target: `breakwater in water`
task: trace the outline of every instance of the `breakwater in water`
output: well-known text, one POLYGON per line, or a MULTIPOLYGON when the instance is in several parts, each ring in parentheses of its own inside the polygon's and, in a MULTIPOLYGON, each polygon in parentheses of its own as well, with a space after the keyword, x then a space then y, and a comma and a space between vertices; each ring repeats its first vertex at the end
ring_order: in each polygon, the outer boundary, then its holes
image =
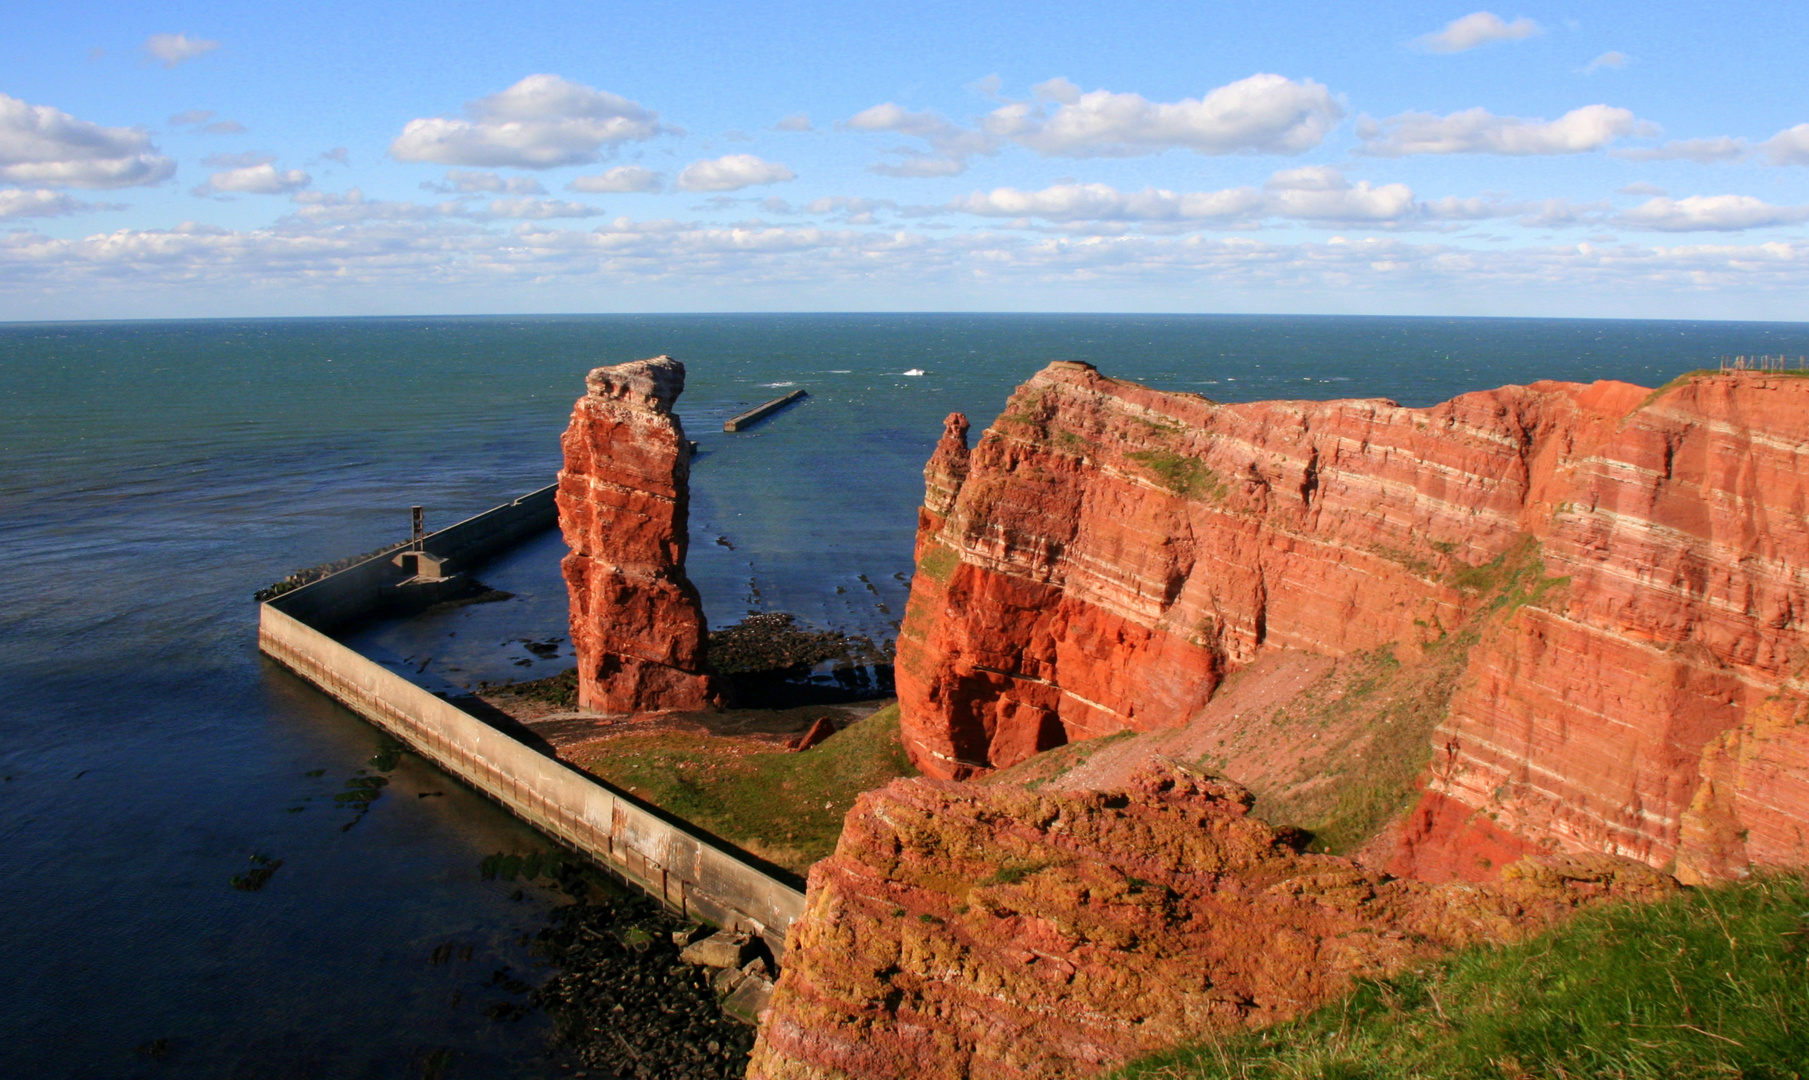
MULTIPOLYGON (((628 879, 682 914, 763 937, 776 956, 783 953, 786 931, 802 909, 803 895, 793 884, 609 787, 570 768, 507 731, 414 684, 331 637, 327 630, 410 606, 396 595, 423 586, 385 553, 261 603, 259 621, 259 649, 535 827, 628 879)), ((449 565, 468 566, 553 524, 550 487, 425 537, 421 548, 449 565)), ((439 599, 439 583, 431 583, 432 599, 439 599)))

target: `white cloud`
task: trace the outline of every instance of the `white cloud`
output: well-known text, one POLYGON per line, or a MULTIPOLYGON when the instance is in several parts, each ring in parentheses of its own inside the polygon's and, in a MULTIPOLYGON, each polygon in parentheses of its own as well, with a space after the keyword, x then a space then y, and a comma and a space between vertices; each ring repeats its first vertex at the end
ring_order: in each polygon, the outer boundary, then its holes
POLYGON ((437 183, 422 183, 423 189, 452 194, 496 193, 522 196, 545 194, 545 190, 538 180, 531 177, 503 177, 494 172, 453 169, 447 171, 444 181, 437 183))
POLYGON ((693 162, 680 172, 675 185, 679 190, 693 192, 722 192, 739 190, 748 187, 789 181, 796 178, 796 174, 782 164, 766 161, 752 154, 734 154, 715 159, 693 162))
POLYGON ((1751 153, 1747 141, 1742 138, 1721 136, 1686 140, 1673 140, 1656 147, 1626 148, 1613 151, 1614 155, 1629 160, 1642 161, 1687 160, 1702 164, 1744 160, 1751 153))
POLYGON ((1256 303, 1313 295, 1432 298, 1435 307, 1455 295, 1504 298, 1508 312, 1530 297, 1585 304, 1598 311, 1611 298, 1645 311, 1675 295, 1748 300, 1769 292, 1786 306, 1809 290, 1809 243, 1653 245, 1592 242, 1487 249, 1386 237, 1275 244, 1252 236, 1086 237, 759 226, 729 228, 619 218, 588 229, 522 224, 500 233, 469 222, 433 220, 437 208, 417 207, 411 212, 370 213, 364 219, 290 218, 269 229, 233 230, 195 224, 59 238, 23 229, 0 233, 0 298, 20 312, 41 309, 45 296, 78 297, 103 287, 111 299, 134 292, 188 302, 211 291, 270 290, 270 295, 338 298, 365 295, 373 288, 415 288, 422 282, 492 298, 515 286, 543 297, 548 287, 642 286, 686 290, 723 285, 837 290, 854 279, 890 290, 933 288, 953 297, 1001 284, 1083 304, 1173 290, 1257 298, 1256 303))
POLYGON ((576 178, 566 185, 568 190, 586 193, 657 193, 664 188, 664 175, 640 166, 628 165, 612 168, 601 174, 576 178))
POLYGON ((244 125, 229 119, 213 120, 217 114, 214 110, 200 109, 190 109, 170 116, 167 122, 172 127, 186 127, 210 134, 241 134, 249 131, 244 125))
POLYGON ((1313 166, 1276 173, 1265 185, 1268 212, 1275 216, 1299 220, 1344 222, 1395 221, 1411 216, 1416 210, 1413 193, 1405 184, 1395 183, 1375 187, 1366 181, 1351 185, 1337 168, 1313 166))
POLYGON ((399 201, 367 200, 360 188, 354 187, 342 193, 300 191, 291 198, 298 208, 285 222, 293 226, 335 226, 369 223, 421 222, 464 214, 466 210, 459 202, 450 201, 431 206, 399 201))
POLYGON ((1693 196, 1679 200, 1657 197, 1619 215, 1618 222, 1628 227, 1671 232, 1696 231, 1741 231, 1749 229, 1793 225, 1809 220, 1809 205, 1791 206, 1776 206, 1750 196, 1721 195, 1717 196, 1693 196))
POLYGON ((881 175, 903 178, 938 178, 957 175, 965 171, 968 166, 967 158, 938 155, 906 150, 894 151, 899 156, 897 160, 877 163, 869 167, 871 172, 881 175))
POLYGON ((985 217, 1032 218, 1061 222, 1086 221, 1240 221, 1258 217, 1265 200, 1255 189, 1246 187, 1213 192, 1181 193, 1148 187, 1139 192, 1123 192, 1102 183, 1056 185, 1036 192, 1003 187, 958 198, 949 203, 947 209, 985 217))
POLYGON ((1612 209, 1607 202, 1577 203, 1561 198, 1551 198, 1516 208, 1522 214, 1517 223, 1529 228, 1561 228, 1599 225, 1612 209))
POLYGON ((242 168, 270 163, 276 160, 275 155, 251 151, 230 153, 218 152, 210 154, 201 159, 201 163, 209 168, 222 169, 242 168))
MULTIPOLYGON (((825 196, 816 198, 800 206, 795 206, 786 200, 775 195, 756 200, 720 197, 716 200, 726 204, 741 202, 755 202, 767 213, 787 215, 805 214, 830 216, 843 223, 850 224, 870 225, 875 223, 877 212, 881 210, 899 211, 899 205, 894 200, 844 196, 825 196)), ((916 212, 936 212, 941 208, 912 208, 916 212)))
POLYGON ((1542 28, 1530 18, 1520 17, 1509 23, 1488 11, 1479 11, 1451 21, 1442 30, 1419 37, 1413 44, 1426 51, 1445 54, 1468 51, 1491 43, 1521 40, 1542 33, 1542 28))
POLYGON ((1575 109, 1552 122, 1497 116, 1480 107, 1443 116, 1426 113, 1409 112, 1378 122, 1365 116, 1358 122, 1357 133, 1365 143, 1359 152, 1370 156, 1395 157, 1419 154, 1483 153, 1516 156, 1573 154, 1598 150, 1620 137, 1647 130, 1629 110, 1598 104, 1575 109))
POLYGON ((1123 192, 1104 184, 1058 184, 1035 192, 1003 187, 954 199, 944 209, 986 217, 1042 220, 1059 223, 1089 222, 1186 224, 1224 228, 1249 228, 1266 219, 1314 223, 1424 228, 1436 223, 1500 218, 1527 211, 1527 206, 1488 197, 1448 198, 1427 202, 1416 201, 1412 189, 1401 183, 1374 185, 1365 180, 1352 184, 1336 167, 1312 166, 1276 172, 1259 190, 1248 186, 1208 192, 1178 192, 1150 187, 1137 192, 1123 192))
POLYGON ((217 49, 220 43, 214 40, 188 37, 185 33, 172 34, 160 33, 151 35, 143 44, 142 48, 148 58, 158 61, 166 68, 173 68, 184 62, 207 54, 217 49))
POLYGON ((39 217, 55 217, 96 210, 118 210, 126 208, 116 204, 97 204, 80 201, 66 194, 43 189, 31 190, 14 189, 0 189, 0 220, 39 217))
POLYGON ((784 132, 810 132, 814 130, 807 114, 803 113, 794 113, 782 118, 774 126, 774 130, 784 132))
POLYGON ((993 73, 965 85, 964 89, 981 97, 996 101, 1001 100, 1001 92, 1003 85, 1003 78, 998 73, 993 73))
POLYGON ((0 181, 88 188, 116 188, 159 183, 175 173, 176 162, 158 152, 143 129, 103 126, 78 119, 51 106, 36 106, 0 93, 0 181))
POLYGON ((1298 154, 1316 146, 1344 115, 1344 109, 1325 86, 1309 80, 1294 81, 1275 74, 1258 74, 1213 90, 1203 96, 1170 103, 1151 102, 1137 94, 1096 90, 1085 94, 1065 79, 1051 80, 1034 88, 1038 97, 1057 106, 1051 113, 1045 107, 1018 102, 989 113, 982 125, 988 134, 1009 138, 1043 155, 1080 158, 1141 156, 1179 147, 1208 155, 1240 153, 1298 154))
POLYGON ((1628 184, 1617 189, 1618 193, 1628 195, 1663 196, 1667 194, 1667 190, 1642 181, 1628 184))
POLYGON ((602 208, 574 202, 548 199, 516 198, 491 201, 488 208, 490 214, 495 217, 537 220, 561 218, 585 218, 599 216, 605 212, 602 208))
POLYGON ((331 162, 343 166, 349 167, 349 151, 347 147, 341 146, 324 151, 317 156, 316 160, 320 162, 331 162))
POLYGON ((880 210, 897 210, 897 204, 891 200, 878 200, 860 197, 829 196, 814 199, 799 208, 802 213, 834 216, 845 223, 854 224, 874 224, 875 213, 880 210))
POLYGON ((601 148, 653 138, 669 129, 659 123, 657 114, 626 98, 547 74, 535 74, 500 92, 466 104, 466 118, 421 118, 410 121, 390 146, 390 154, 399 161, 436 163, 454 166, 548 168, 598 161, 601 148))
POLYGON ((220 193, 259 194, 290 194, 309 186, 313 180, 309 174, 299 169, 278 170, 271 164, 267 162, 214 172, 204 184, 194 189, 194 194, 204 196, 220 193))
POLYGON ((1590 61, 1582 70, 1584 74, 1592 74, 1601 70, 1619 70, 1624 68, 1631 59, 1619 51, 1610 51, 1601 54, 1590 61))
POLYGON ((913 112, 889 102, 864 110, 837 126, 845 130, 868 132, 890 132, 923 139, 931 150, 894 149, 890 151, 900 160, 872 165, 872 171, 884 175, 919 178, 956 175, 964 171, 972 156, 996 154, 1000 140, 994 136, 964 128, 933 112, 913 112))
POLYGON ((174 114, 168 118, 168 124, 172 127, 189 127, 194 130, 210 134, 243 134, 249 130, 237 121, 228 119, 214 120, 217 113, 213 110, 193 109, 174 114))
POLYGON ((1773 165, 1800 165, 1809 164, 1809 122, 1784 130, 1760 145, 1760 149, 1773 165))
POLYGON ((844 130, 895 133, 924 140, 928 150, 899 148, 886 151, 896 158, 871 167, 878 174, 905 177, 943 177, 961 174, 974 156, 994 156, 1005 143, 1017 143, 1047 157, 1093 158, 1145 156, 1181 147, 1206 155, 1242 153, 1296 154, 1317 146, 1344 115, 1344 109, 1327 88, 1310 80, 1294 81, 1279 75, 1259 74, 1218 88, 1200 97, 1170 103, 1152 102, 1135 93, 1085 92, 1067 79, 1055 78, 1033 87, 1034 101, 1008 103, 981 118, 978 128, 965 128, 934 112, 913 112, 891 102, 866 109, 838 126, 844 130))

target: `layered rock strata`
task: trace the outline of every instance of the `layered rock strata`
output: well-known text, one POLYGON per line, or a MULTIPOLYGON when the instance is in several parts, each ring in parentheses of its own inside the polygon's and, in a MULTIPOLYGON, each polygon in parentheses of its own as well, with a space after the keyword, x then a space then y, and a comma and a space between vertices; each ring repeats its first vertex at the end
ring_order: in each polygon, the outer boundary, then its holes
POLYGON ((1677 868, 1690 881, 1741 872, 1748 864, 1809 861, 1809 738, 1802 709, 1809 575, 1804 480, 1809 477, 1809 380, 1773 375, 1697 375, 1655 392, 1623 383, 1513 385, 1414 410, 1383 400, 1225 404, 1108 379, 1086 364, 1055 363, 1027 382, 970 451, 965 420, 952 417, 928 470, 918 541, 919 568, 898 648, 897 677, 908 752, 927 775, 957 778, 1016 763, 1043 749, 1092 736, 1184 724, 1201 712, 1223 677, 1277 647, 1338 657, 1391 645, 1404 656, 1479 618, 1484 629, 1434 742, 1430 780, 1392 869, 1427 878, 1484 878, 1527 851, 1606 851, 1677 868), (1504 565, 1543 565, 1524 582, 1503 586, 1504 565))
POLYGON ((1809 646, 1809 378, 1730 374, 1696 377, 1651 395, 1616 419, 1612 437, 1585 454, 1571 454, 1563 487, 1549 513, 1529 514, 1527 527, 1539 534, 1545 573, 1564 585, 1521 609, 1478 649, 1437 738, 1432 781, 1392 869, 1421 876, 1484 878, 1501 861, 1533 849, 1602 850, 1674 868, 1689 883, 1743 875, 1751 866, 1809 864, 1809 685, 1804 678, 1809 646))
POLYGON ((1114 791, 1046 793, 945 781, 904 780, 863 796, 849 816, 837 852, 811 869, 807 910, 791 933, 785 966, 748 1073, 762 1080, 1005 1080, 1090 1076, 1130 1058, 1241 1025, 1266 1024, 1298 1015, 1348 989, 1354 979, 1387 976, 1452 946, 1522 939, 1584 903, 1657 897, 1674 887, 1667 877, 1633 863, 1600 857, 1527 861, 1487 888, 1390 880, 1343 858, 1298 853, 1293 838, 1245 815, 1251 796, 1233 784, 1159 761, 1114 791))
POLYGON ((690 445, 672 405, 684 388, 685 366, 671 357, 662 357, 592 370, 562 440, 564 459, 556 494, 561 529, 570 551, 561 564, 569 595, 571 636, 578 664, 578 706, 609 714, 702 708, 721 699, 713 677, 704 671, 706 625, 698 593, 683 573, 688 539, 688 489, 690 445))

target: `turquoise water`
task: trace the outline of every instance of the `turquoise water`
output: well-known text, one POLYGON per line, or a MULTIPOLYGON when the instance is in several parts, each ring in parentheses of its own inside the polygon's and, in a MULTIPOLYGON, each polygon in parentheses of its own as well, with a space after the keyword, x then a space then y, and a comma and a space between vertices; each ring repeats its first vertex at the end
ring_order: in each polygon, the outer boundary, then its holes
MULTIPOLYGON (((749 610, 788 610, 813 623, 884 636, 902 611, 923 464, 950 410, 989 421, 1014 385, 1051 359, 1089 360, 1110 374, 1226 400, 1380 395, 1418 406, 1467 390, 1541 378, 1619 378, 1652 386, 1725 353, 1809 354, 1809 326, 1771 324, 1349 318, 849 315, 228 321, 0 326, 0 775, 0 1076, 417 1077, 427 1052, 452 1048, 451 1076, 551 1076, 537 1020, 495 1025, 483 1017, 496 969, 532 970, 519 938, 540 925, 550 897, 479 877, 484 854, 533 848, 534 835, 422 763, 406 757, 383 796, 353 828, 331 795, 371 763, 377 733, 256 654, 252 591, 293 569, 382 545, 405 532, 410 503, 440 526, 548 482, 558 465, 558 437, 588 367, 667 352, 688 362, 691 383, 678 409, 703 450, 694 467, 691 569, 713 623, 734 622, 749 610), (797 384, 810 399, 744 435, 723 435, 721 419, 797 384), (254 852, 284 860, 263 891, 229 888, 254 852), (472 945, 472 960, 430 965, 436 944, 472 945), (135 1055, 134 1046, 170 1039, 166 1061, 135 1055)), ((551 674, 518 640, 565 633, 551 537, 486 573, 520 598, 446 622, 424 680, 551 674)), ((384 642, 397 662, 417 657, 420 639, 384 642)))

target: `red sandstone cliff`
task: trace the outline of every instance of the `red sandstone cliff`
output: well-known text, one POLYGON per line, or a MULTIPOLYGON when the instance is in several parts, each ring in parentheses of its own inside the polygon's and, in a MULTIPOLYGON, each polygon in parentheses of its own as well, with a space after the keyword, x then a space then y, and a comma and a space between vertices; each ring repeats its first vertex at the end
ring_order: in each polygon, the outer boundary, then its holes
POLYGON ((561 529, 570 551, 561 564, 571 604, 571 633, 578 666, 580 707, 611 713, 701 708, 720 697, 703 667, 706 626, 698 594, 683 572, 688 534, 689 444, 672 406, 684 388, 684 364, 662 357, 592 370, 562 440, 565 464, 558 477, 557 502, 561 529))
POLYGON ((1423 410, 1377 400, 1224 405, 1105 378, 1086 364, 1055 363, 1025 384, 970 452, 964 419, 953 417, 928 470, 911 601, 899 642, 897 676, 908 752, 927 775, 956 778, 1015 763, 1052 746, 1115 732, 1183 725, 1200 713, 1225 675, 1280 647, 1338 656, 1391 644, 1408 654, 1462 625, 1483 627, 1439 732, 1429 786, 1391 869, 1418 876, 1483 878, 1526 851, 1612 852, 1677 869, 1689 881, 1742 872, 1748 864, 1809 862, 1809 734, 1801 673, 1809 652, 1809 531, 1804 518, 1809 461, 1809 380, 1749 374, 1697 376, 1655 393, 1623 383, 1539 384, 1475 393, 1423 410), (1478 586, 1495 560, 1530 550, 1543 562, 1544 584, 1509 601, 1478 586))
POLYGON ((1545 573, 1569 582, 1543 603, 1525 607, 1478 651, 1442 729, 1432 782, 1392 870, 1424 876, 1484 877, 1491 863, 1534 848, 1605 851, 1675 868, 1686 882, 1742 875, 1750 865, 1809 864, 1809 743, 1804 674, 1809 658, 1809 379, 1742 374, 1691 378, 1618 417, 1612 438, 1587 455, 1574 455, 1550 515, 1529 515, 1528 527, 1541 537, 1545 573))
POLYGON ((849 816, 836 854, 812 867, 806 911, 791 933, 786 962, 750 1066, 754 1080, 1015 1080, 1090 1076, 1131 1058, 1241 1025, 1268 1024, 1303 1013, 1349 988, 1355 978, 1387 976, 1452 946, 1515 940, 1536 932, 1583 903, 1664 896, 1671 879, 1633 863, 1600 857, 1524 861, 1488 887, 1389 880, 1344 858, 1298 853, 1276 830, 1244 814, 1251 797, 1236 786, 1169 763, 1155 763, 1116 791, 1052 793, 933 780, 904 780, 863 796, 849 816))

